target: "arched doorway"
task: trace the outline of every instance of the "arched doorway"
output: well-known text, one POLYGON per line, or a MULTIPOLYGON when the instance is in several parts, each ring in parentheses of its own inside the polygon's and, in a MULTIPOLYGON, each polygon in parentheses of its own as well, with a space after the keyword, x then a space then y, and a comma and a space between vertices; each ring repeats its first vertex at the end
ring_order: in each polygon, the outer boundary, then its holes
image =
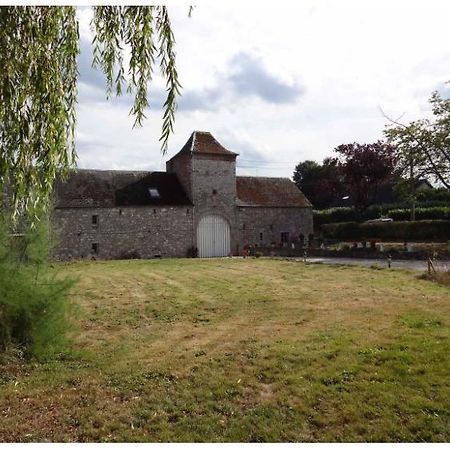
POLYGON ((199 223, 197 229, 197 244, 199 257, 217 257, 230 255, 230 227, 227 221, 222 217, 218 215, 207 215, 202 218, 199 223))

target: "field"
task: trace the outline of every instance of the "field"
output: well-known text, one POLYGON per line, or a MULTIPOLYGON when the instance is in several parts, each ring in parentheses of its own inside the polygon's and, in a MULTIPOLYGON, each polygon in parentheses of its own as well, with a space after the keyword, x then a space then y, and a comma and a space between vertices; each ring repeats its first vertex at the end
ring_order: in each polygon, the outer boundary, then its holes
POLYGON ((450 367, 449 356, 450 288, 417 278, 413 272, 339 266, 307 265, 297 262, 260 259, 171 260, 96 262, 56 265, 55 270, 78 280, 71 297, 77 307, 74 315, 73 350, 48 363, 20 363, 11 358, 0 367, 0 441, 383 441, 450 441, 450 367))

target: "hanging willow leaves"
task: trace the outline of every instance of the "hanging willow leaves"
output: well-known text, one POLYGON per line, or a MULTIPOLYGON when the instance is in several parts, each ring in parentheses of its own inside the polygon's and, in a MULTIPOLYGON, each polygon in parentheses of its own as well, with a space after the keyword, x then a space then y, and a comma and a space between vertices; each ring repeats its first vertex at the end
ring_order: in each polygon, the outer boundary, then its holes
POLYGON ((141 125, 145 117, 145 111, 149 104, 148 85, 152 78, 155 68, 156 61, 158 61, 161 72, 166 81, 167 98, 164 104, 163 123, 161 139, 163 154, 167 149, 168 138, 173 129, 176 107, 176 99, 180 92, 180 85, 176 68, 174 47, 175 41, 167 9, 163 6, 144 6, 140 7, 124 6, 94 7, 94 15, 91 25, 95 35, 94 44, 94 66, 100 67, 106 77, 108 94, 121 95, 126 82, 128 92, 134 93, 134 104, 130 112, 135 118, 134 126, 141 125), (124 62, 126 49, 130 49, 130 58, 127 77, 125 73, 124 62))
POLYGON ((75 162, 75 149, 74 144, 77 67, 76 60, 79 50, 79 36, 74 7, 1 7, 0 12, 0 181, 2 186, 8 178, 13 193, 13 210, 16 214, 21 209, 29 210, 48 196, 51 191, 57 172, 65 173, 75 162))
MULTIPOLYGON (((79 51, 79 33, 75 7, 18 7, 0 7, 0 193, 4 191, 6 184, 12 194, 11 210, 16 217, 22 211, 32 211, 36 205, 42 205, 49 198, 56 175, 66 176, 76 162, 75 135, 77 87, 77 58, 79 51)), ((167 150, 168 137, 173 130, 176 107, 176 99, 181 91, 175 64, 174 38, 167 10, 165 6, 102 6, 95 8, 91 25, 94 33, 94 56, 93 65, 99 67, 105 75, 107 96, 122 95, 125 85, 127 92, 134 96, 134 103, 130 112, 135 118, 134 126, 140 126, 145 118, 145 111, 149 106, 148 86, 157 64, 166 82, 167 96, 164 106, 161 140, 163 153, 167 150)))

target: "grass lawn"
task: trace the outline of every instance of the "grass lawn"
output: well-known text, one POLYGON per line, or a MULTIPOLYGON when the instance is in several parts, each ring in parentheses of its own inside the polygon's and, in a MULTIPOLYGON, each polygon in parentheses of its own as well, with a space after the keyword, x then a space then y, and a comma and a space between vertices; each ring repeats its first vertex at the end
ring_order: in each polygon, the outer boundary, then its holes
POLYGON ((71 295, 78 308, 73 318, 78 328, 74 335, 73 351, 50 363, 8 364, 0 367, 0 441, 415 441, 450 441, 450 369, 449 356, 450 288, 417 278, 412 272, 338 266, 310 265, 296 262, 259 259, 173 260, 96 262, 59 265, 54 269, 79 280, 71 295))

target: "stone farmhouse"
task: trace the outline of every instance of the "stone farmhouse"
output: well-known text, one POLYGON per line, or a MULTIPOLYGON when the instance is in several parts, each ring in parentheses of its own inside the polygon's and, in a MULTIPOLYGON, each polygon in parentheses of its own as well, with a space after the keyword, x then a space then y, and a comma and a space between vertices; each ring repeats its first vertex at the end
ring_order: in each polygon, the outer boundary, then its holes
POLYGON ((301 243, 313 232, 312 205, 289 178, 250 177, 236 176, 236 154, 226 149, 208 132, 195 131, 182 149, 166 163, 166 172, 74 170, 65 182, 56 182, 54 221, 59 234, 59 243, 55 256, 60 259, 96 257, 103 259, 170 257, 184 257, 198 253, 200 257, 239 255, 246 246, 290 245, 294 242, 301 243))

